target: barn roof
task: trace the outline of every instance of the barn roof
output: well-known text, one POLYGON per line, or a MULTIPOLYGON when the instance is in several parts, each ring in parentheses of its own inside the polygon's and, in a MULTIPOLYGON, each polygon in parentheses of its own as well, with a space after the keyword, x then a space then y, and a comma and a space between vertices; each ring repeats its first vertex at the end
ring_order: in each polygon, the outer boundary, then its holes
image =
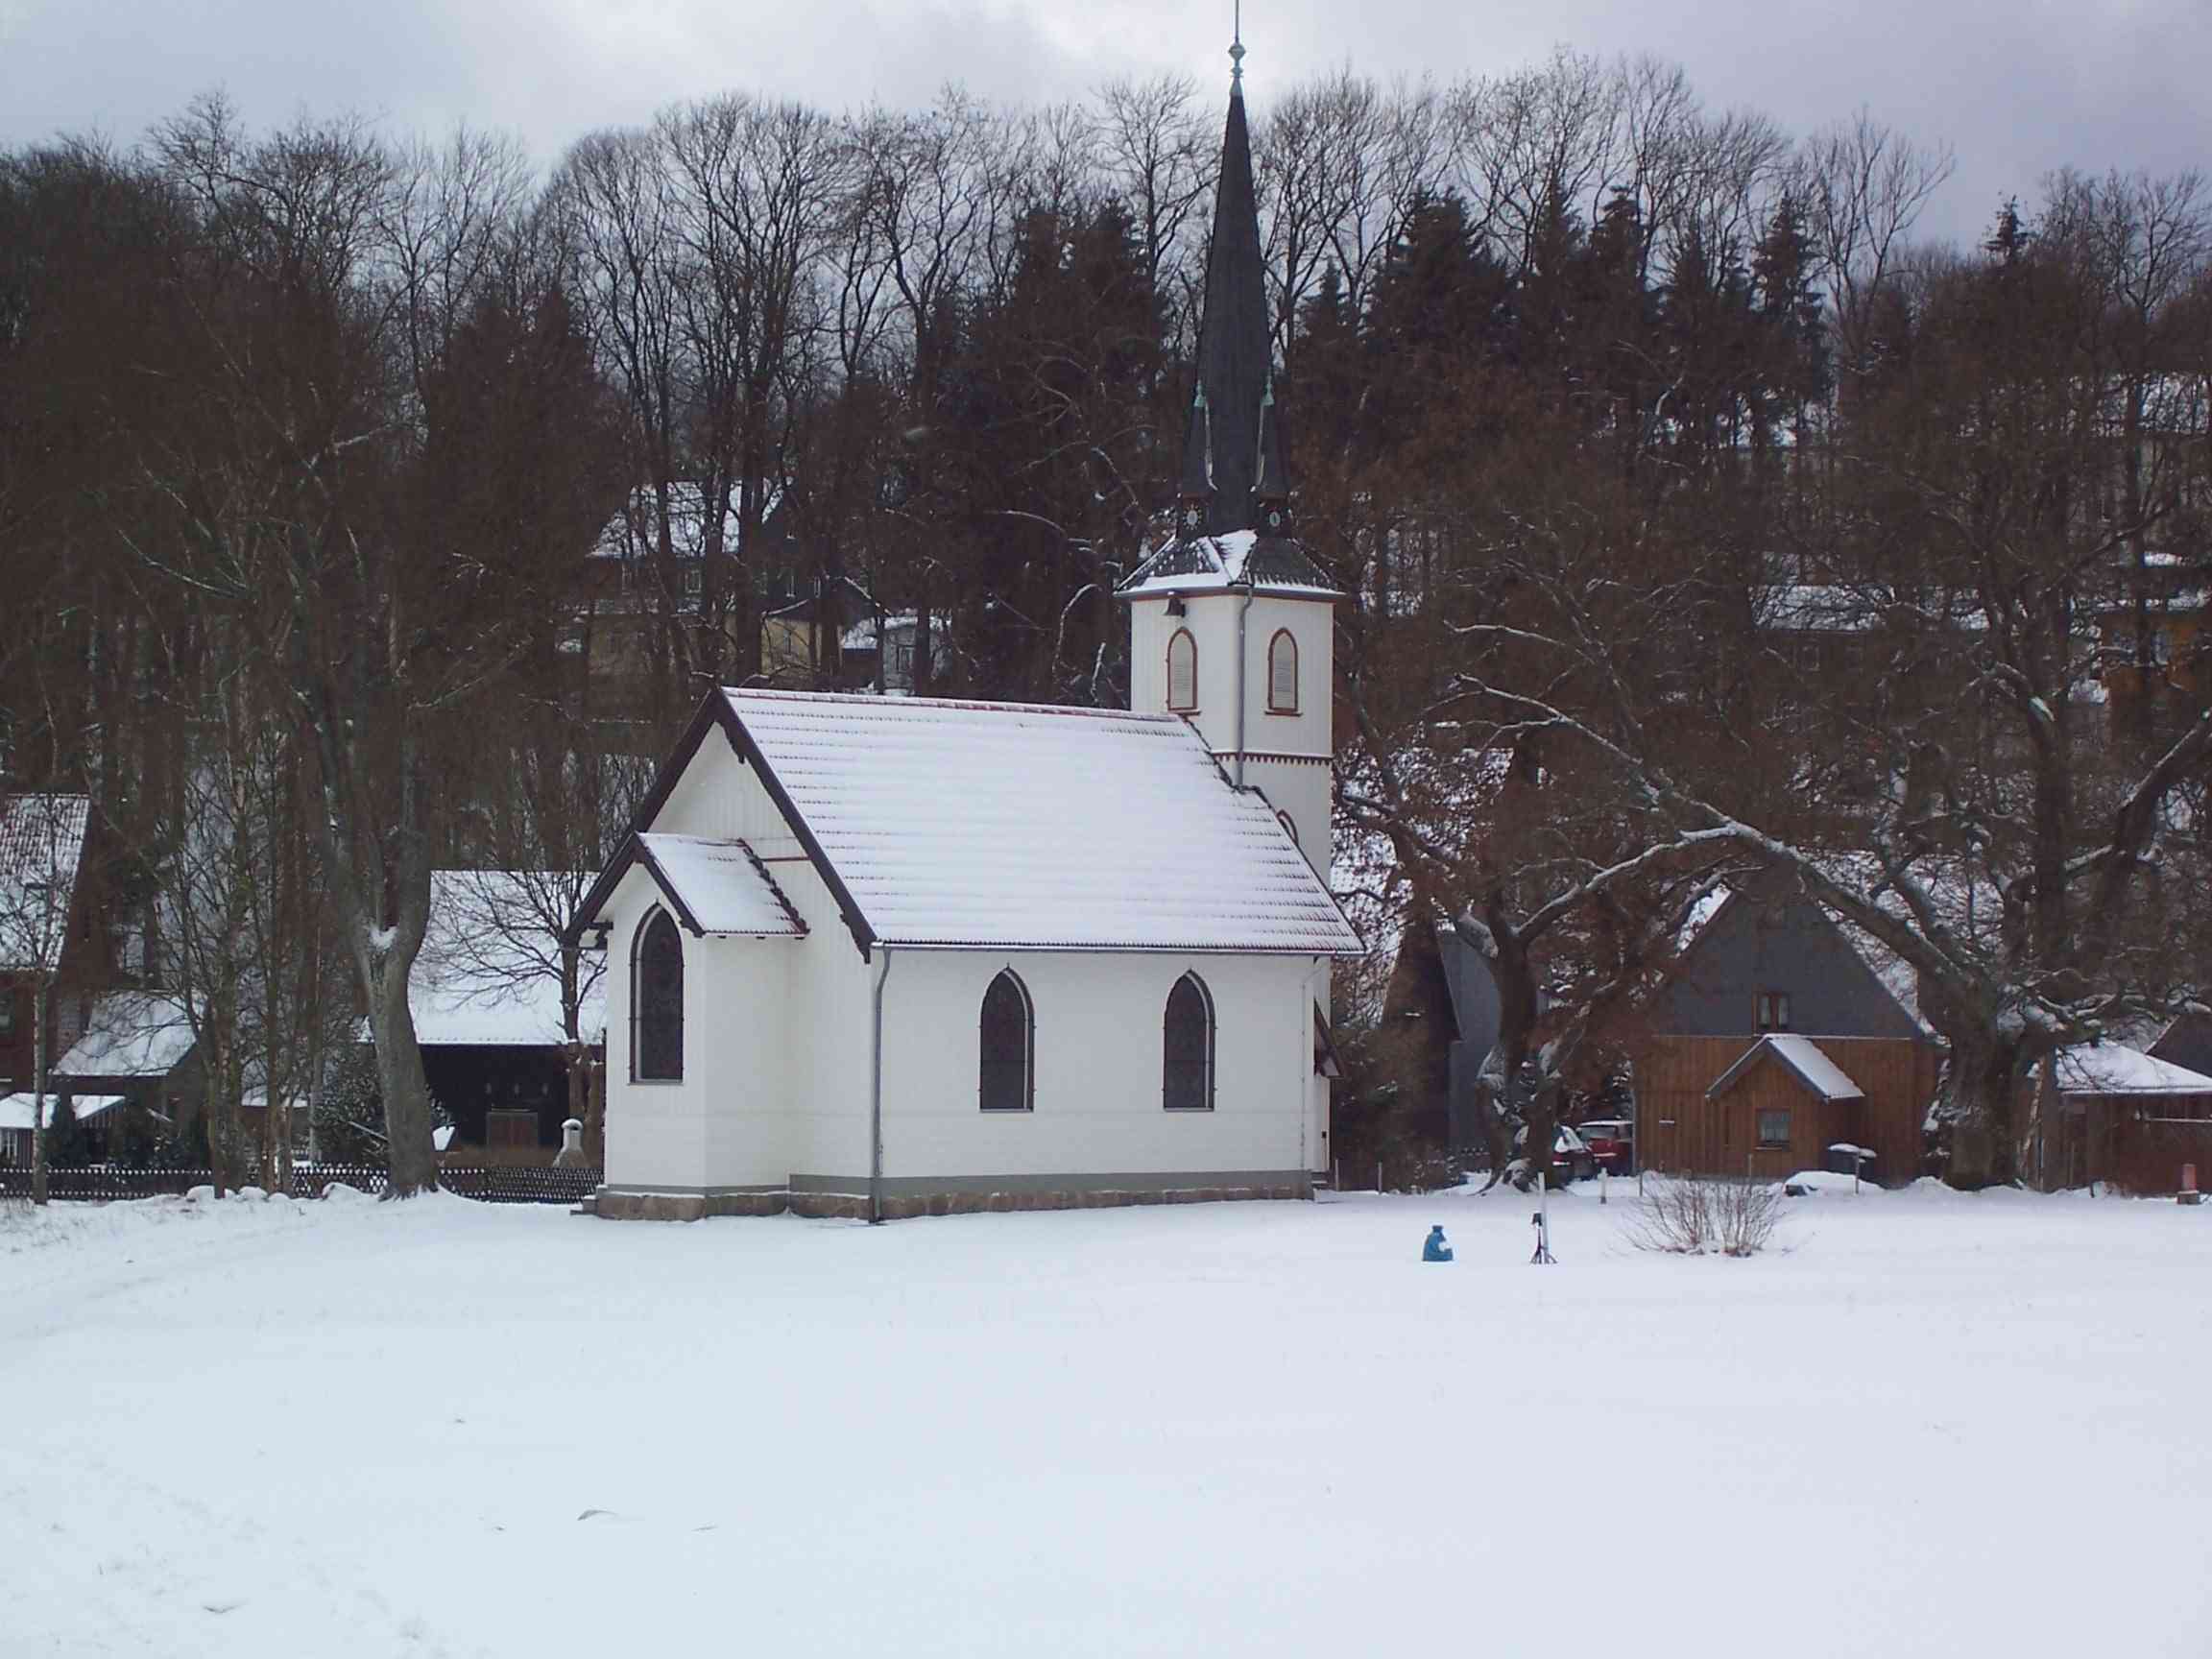
POLYGON ((57 969, 64 940, 89 821, 90 798, 82 795, 18 794, 0 801, 0 973, 57 969))
MULTIPOLYGON (((1364 948, 1262 794, 1233 787, 1195 731, 1178 717, 1046 706, 727 689, 711 697, 639 817, 646 824, 689 758, 716 725, 758 776, 830 888, 858 944, 955 948, 1233 951, 1352 955, 1364 948)), ((613 891, 606 874, 578 913, 587 926, 613 891)))
POLYGON ((1764 1035, 1707 1090, 1708 1098, 1719 1098, 1763 1059, 1771 1058, 1791 1072, 1813 1093, 1830 1102, 1864 1099, 1864 1091, 1809 1037, 1786 1033, 1764 1035))
MULTIPOLYGON (((419 1043, 425 1046, 550 1046, 565 1043, 561 998, 559 934, 541 923, 551 894, 559 892, 562 877, 522 872, 441 870, 433 872, 431 905, 423 944, 409 978, 409 1005, 419 1043)), ((592 957, 580 964, 579 1028, 585 1042, 597 1042, 605 1029, 605 993, 592 957)))

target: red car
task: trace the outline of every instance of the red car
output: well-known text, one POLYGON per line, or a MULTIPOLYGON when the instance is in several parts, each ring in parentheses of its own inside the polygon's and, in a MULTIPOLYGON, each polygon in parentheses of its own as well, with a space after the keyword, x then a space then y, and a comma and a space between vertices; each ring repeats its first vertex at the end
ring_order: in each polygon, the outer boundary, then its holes
POLYGON ((1588 1120, 1577 1127, 1592 1156, 1599 1166, 1612 1175, 1623 1176, 1633 1172, 1633 1123, 1627 1119, 1588 1120))

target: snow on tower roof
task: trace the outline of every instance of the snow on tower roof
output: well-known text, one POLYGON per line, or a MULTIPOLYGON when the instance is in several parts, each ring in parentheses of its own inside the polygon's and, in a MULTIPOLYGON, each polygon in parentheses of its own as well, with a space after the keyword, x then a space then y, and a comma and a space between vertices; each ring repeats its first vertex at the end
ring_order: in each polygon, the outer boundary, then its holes
POLYGON ((733 723, 729 734, 760 773, 838 898, 857 939, 907 946, 1361 954, 1360 942, 1262 794, 1234 789, 1196 733, 1179 717, 1056 707, 731 689, 720 694, 733 723))
POLYGON ((1343 594, 1295 541, 1282 536, 1265 536, 1249 529, 1171 541, 1137 568, 1117 591, 1122 597, 1220 590, 1232 585, 1247 583, 1267 593, 1332 599, 1343 594))

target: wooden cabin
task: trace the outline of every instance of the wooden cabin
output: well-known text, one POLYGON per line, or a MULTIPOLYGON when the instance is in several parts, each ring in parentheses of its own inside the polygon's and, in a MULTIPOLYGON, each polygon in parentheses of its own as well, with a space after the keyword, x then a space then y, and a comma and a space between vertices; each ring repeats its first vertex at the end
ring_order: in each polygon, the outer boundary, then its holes
POLYGON ((1900 1185, 1920 1173, 1925 1116, 1938 1087, 1942 1050, 1912 1006, 1910 978, 1816 904, 1801 897, 1731 894, 1697 929, 1655 1002, 1647 1034, 1633 1048, 1638 1152, 1644 1167, 1671 1172, 1781 1178, 1807 1168, 1849 1168, 1851 1156, 1832 1149, 1851 1145, 1873 1153, 1863 1171, 1872 1180, 1900 1185))

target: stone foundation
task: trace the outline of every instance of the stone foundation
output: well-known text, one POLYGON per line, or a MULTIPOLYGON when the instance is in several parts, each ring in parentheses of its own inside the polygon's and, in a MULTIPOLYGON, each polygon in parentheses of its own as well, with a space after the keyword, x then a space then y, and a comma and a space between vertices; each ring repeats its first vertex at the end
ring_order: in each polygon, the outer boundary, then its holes
MULTIPOLYGON (((969 1190, 887 1194, 881 1207, 884 1220, 949 1215, 1212 1202, 1309 1199, 1311 1195, 1310 1184, 1285 1183, 1276 1185, 1156 1189, 969 1190)), ((761 1216, 787 1213, 809 1218, 867 1219, 870 1205, 866 1194, 787 1190, 701 1194, 628 1192, 601 1187, 590 1201, 591 1214, 607 1219, 693 1221, 712 1216, 761 1216)))

